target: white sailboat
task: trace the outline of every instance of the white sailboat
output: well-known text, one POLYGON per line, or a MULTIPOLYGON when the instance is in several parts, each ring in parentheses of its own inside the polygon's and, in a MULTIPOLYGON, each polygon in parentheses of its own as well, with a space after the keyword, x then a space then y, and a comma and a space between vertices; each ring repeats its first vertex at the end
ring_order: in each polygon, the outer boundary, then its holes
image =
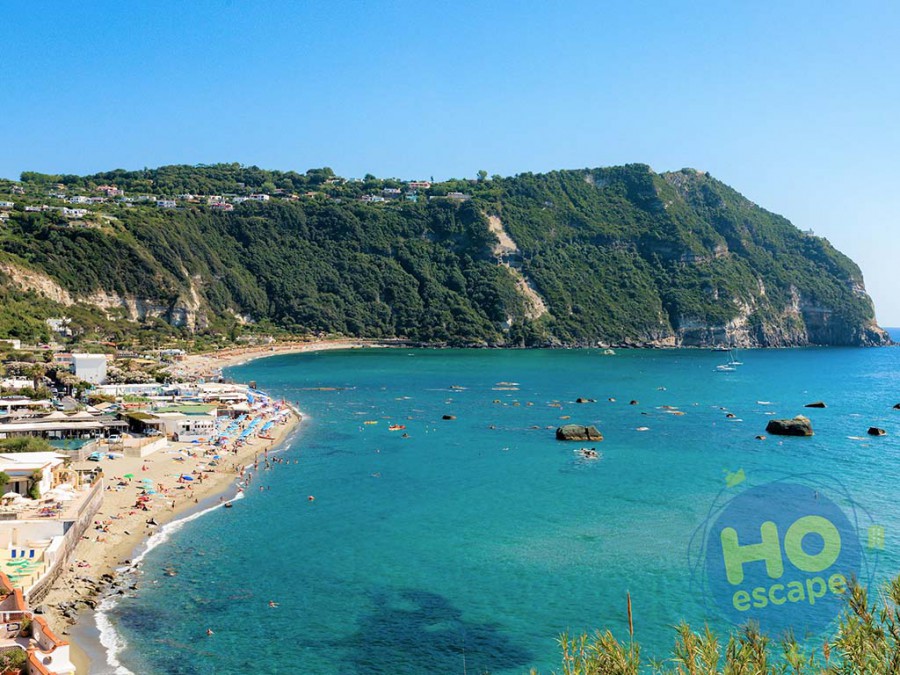
POLYGON ((729 359, 727 363, 716 366, 716 372, 733 372, 737 370, 737 366, 743 365, 743 363, 737 360, 733 350, 729 348, 729 359))

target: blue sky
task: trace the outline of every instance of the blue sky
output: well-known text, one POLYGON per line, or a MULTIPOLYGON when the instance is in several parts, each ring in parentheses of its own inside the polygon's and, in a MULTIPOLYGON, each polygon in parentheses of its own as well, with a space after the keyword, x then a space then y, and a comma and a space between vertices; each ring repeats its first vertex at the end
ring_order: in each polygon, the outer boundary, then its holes
POLYGON ((900 2, 461 2, 445 3, 183 2, 75 3, 4 0, 0 79, 5 134, 0 160, 0 176, 15 178, 23 170, 71 173, 183 163, 241 162, 280 170, 330 166, 340 175, 421 178, 473 177, 479 169, 501 174, 643 162, 660 172, 690 166, 708 171, 761 205, 827 238, 861 265, 882 325, 900 326, 900 293, 894 292, 894 267, 900 249, 898 169, 900 146, 900 2))

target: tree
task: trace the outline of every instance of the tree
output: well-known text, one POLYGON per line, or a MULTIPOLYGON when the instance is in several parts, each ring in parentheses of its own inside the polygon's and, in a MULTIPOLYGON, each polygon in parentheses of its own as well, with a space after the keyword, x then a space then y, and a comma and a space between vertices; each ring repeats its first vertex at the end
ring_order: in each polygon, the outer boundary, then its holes
POLYGON ((31 479, 31 483, 28 489, 28 496, 33 499, 36 500, 40 499, 41 495, 40 488, 40 482, 43 478, 43 472, 39 470, 33 473, 31 479))
POLYGON ((483 182, 487 179, 488 173, 486 170, 479 170, 477 173, 478 180, 479 182, 483 182))

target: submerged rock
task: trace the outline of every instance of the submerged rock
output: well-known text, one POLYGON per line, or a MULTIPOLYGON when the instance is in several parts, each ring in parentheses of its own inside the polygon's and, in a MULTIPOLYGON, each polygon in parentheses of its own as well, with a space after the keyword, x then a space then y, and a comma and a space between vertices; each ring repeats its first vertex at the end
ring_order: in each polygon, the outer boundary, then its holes
POLYGON ((881 436, 886 435, 886 431, 884 429, 875 427, 870 427, 867 432, 869 435, 876 436, 881 436))
POLYGON ((573 424, 567 424, 556 429, 556 439, 567 441, 602 441, 603 437, 599 430, 594 426, 588 426, 573 424))
POLYGON ((813 432, 811 424, 809 419, 803 416, 797 416, 791 419, 770 420, 766 427, 766 431, 771 434, 778 435, 801 436, 812 436, 813 432))
POLYGON ((817 402, 810 403, 805 405, 804 407, 807 408, 825 408, 827 407, 825 403, 821 401, 817 401, 817 402))

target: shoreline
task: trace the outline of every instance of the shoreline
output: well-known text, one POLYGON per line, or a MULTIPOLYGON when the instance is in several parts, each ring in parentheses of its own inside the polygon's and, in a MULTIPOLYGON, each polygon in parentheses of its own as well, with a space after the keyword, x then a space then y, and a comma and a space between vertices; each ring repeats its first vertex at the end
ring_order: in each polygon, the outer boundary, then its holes
MULTIPOLYGON (((172 477, 174 471, 187 473, 197 465, 197 460, 173 467, 171 461, 173 453, 189 451, 192 444, 170 443, 168 451, 160 451, 144 458, 121 458, 103 466, 107 486, 102 507, 94 517, 106 523, 106 531, 100 534, 91 527, 75 549, 70 560, 41 603, 48 624, 66 639, 77 635, 78 642, 70 641, 71 658, 79 675, 95 672, 95 666, 107 668, 108 647, 102 643, 95 616, 103 601, 131 569, 132 560, 146 553, 152 536, 177 522, 190 519, 236 498, 241 468, 252 464, 256 456, 268 452, 280 452, 287 440, 299 431, 302 415, 294 406, 288 405, 290 412, 285 423, 274 426, 272 439, 254 438, 222 461, 225 465, 204 476, 204 480, 191 483, 183 494, 174 497, 174 509, 167 505, 173 497, 168 494, 161 508, 156 503, 150 512, 139 511, 121 512, 134 497, 112 489, 118 478, 127 473, 146 476, 158 482, 172 477), (150 516, 158 524, 152 527, 145 522, 150 516), (98 655, 105 660, 96 662, 98 655)), ((217 352, 188 356, 169 369, 173 376, 194 379, 217 375, 223 369, 270 356, 309 352, 388 346, 384 341, 335 340, 285 344, 222 350, 217 352)))

